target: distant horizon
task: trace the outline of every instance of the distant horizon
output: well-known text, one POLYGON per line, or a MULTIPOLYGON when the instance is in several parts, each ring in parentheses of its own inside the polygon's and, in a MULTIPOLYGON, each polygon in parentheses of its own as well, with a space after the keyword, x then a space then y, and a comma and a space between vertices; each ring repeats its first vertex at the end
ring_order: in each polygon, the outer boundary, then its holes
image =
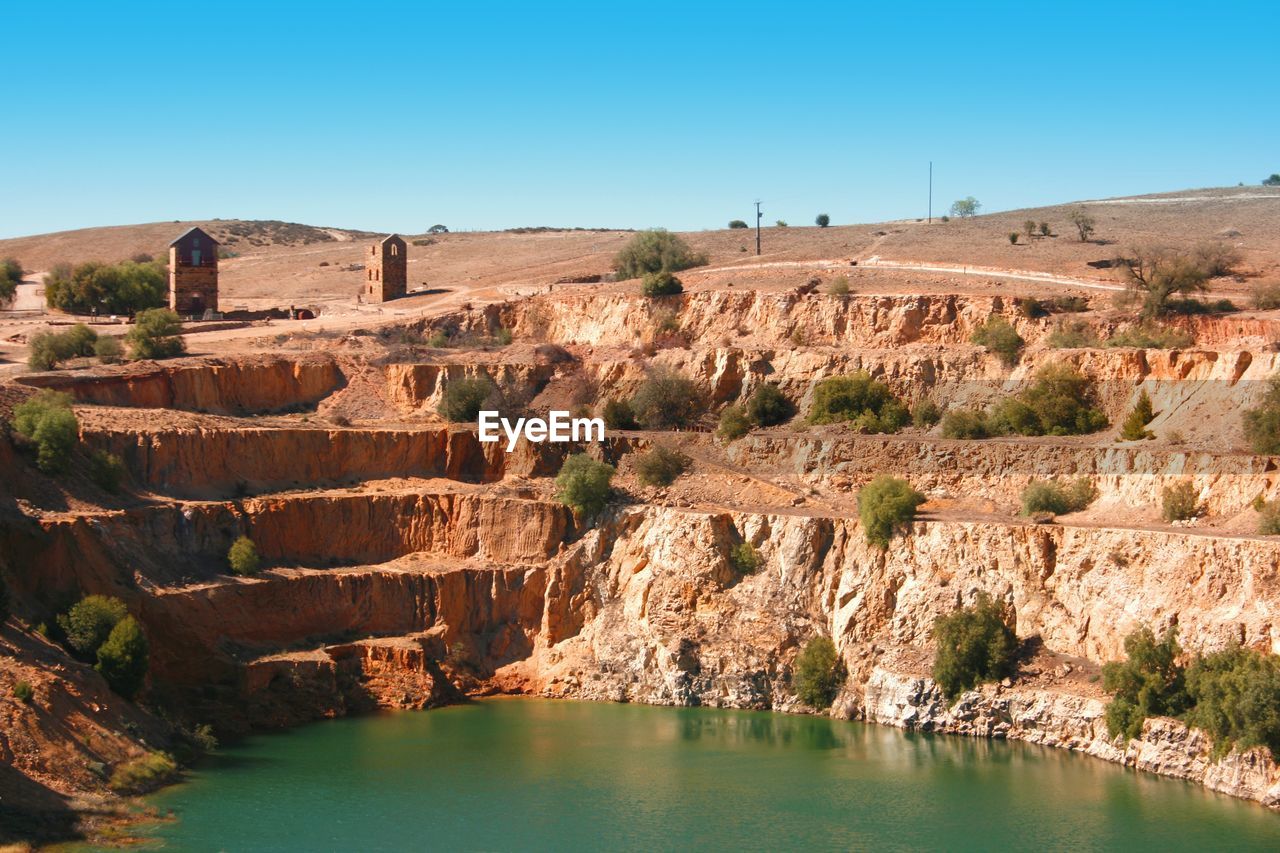
POLYGON ((915 4, 911 14, 820 2, 784 10, 749 0, 733 5, 655 2, 643 12, 579 2, 436 8, 392 1, 363 16, 338 3, 255 5, 235 0, 216 6, 10 4, 0 18, 12 38, 0 90, 13 130, 0 138, 0 235, 9 238, 128 223, 230 219, 360 223, 359 230, 416 234, 439 222, 456 232, 546 227, 714 230, 737 218, 754 225, 754 200, 762 200, 764 224, 810 225, 820 212, 839 224, 910 220, 927 216, 929 162, 934 162, 933 215, 972 194, 991 212, 1173 191, 1169 187, 1252 185, 1280 169, 1280 117, 1266 108, 1280 64, 1262 36, 1280 26, 1280 9, 1266 3, 1226 2, 1191 10, 1153 3, 1077 4, 1068 12, 1027 3, 915 4))

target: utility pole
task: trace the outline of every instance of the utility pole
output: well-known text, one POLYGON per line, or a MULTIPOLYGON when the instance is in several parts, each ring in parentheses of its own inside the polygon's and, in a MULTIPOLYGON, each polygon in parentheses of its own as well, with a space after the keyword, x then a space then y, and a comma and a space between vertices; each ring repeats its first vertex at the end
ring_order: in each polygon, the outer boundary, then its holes
POLYGON ((929 172, 928 215, 928 224, 931 224, 932 218, 932 160, 929 163, 929 172))
POLYGON ((761 253, 761 221, 762 215, 760 207, 761 203, 758 199, 755 203, 757 215, 756 236, 756 254, 758 257, 761 253))

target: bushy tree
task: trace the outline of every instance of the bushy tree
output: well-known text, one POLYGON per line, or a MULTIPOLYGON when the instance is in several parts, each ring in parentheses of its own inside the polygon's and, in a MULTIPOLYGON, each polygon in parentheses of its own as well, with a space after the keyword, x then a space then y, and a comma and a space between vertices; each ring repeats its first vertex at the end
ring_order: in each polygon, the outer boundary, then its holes
POLYGON ((1243 424, 1245 436, 1253 453, 1271 455, 1280 454, 1280 375, 1268 379, 1267 389, 1259 406, 1245 411, 1243 415, 1243 424))
POLYGON ((913 520, 918 506, 926 501, 925 496, 912 488, 907 481, 887 475, 881 475, 872 480, 859 491, 857 498, 859 514, 868 543, 883 549, 887 548, 895 531, 913 520))
POLYGON ((1068 220, 1076 227, 1079 237, 1079 242, 1087 242, 1095 231, 1096 227, 1096 220, 1084 209, 1080 207, 1068 214, 1068 220))
POLYGON ((438 410, 439 414, 448 421, 459 423, 476 421, 481 410, 486 409, 496 409, 499 396, 498 389, 487 376, 457 379, 448 382, 442 395, 438 410))
POLYGON ((1273 173, 1261 182, 1263 186, 1280 186, 1280 173, 1273 173))
POLYGON ((24 271, 20 263, 15 258, 5 258, 0 264, 0 307, 8 305, 15 297, 18 284, 23 280, 24 271))
POLYGON ((937 646, 931 675, 950 701, 980 683, 1010 677, 1015 671, 1018 642, 1015 632, 1005 620, 1001 606, 982 593, 973 606, 963 607, 936 620, 932 631, 937 646))
POLYGON ((164 359, 182 355, 186 350, 185 341, 181 335, 182 327, 180 319, 176 313, 166 308, 154 308, 137 313, 133 328, 124 336, 130 348, 131 357, 135 359, 164 359))
POLYGON ((37 451, 37 465, 44 472, 54 474, 65 471, 79 438, 79 423, 71 407, 70 395, 45 389, 16 407, 11 425, 14 431, 32 443, 37 451))
POLYGON ((683 294, 683 285, 680 279, 668 271, 660 271, 658 272, 644 274, 642 281, 642 294, 647 297, 657 297, 683 294))
POLYGON ((235 540, 229 549, 227 558, 229 567, 234 574, 241 576, 251 576, 257 573, 261 564, 260 556, 255 543, 247 536, 242 535, 235 540))
POLYGON ((981 208, 981 204, 975 197, 970 196, 956 201, 951 205, 950 212, 950 216, 967 219, 975 216, 981 208))
POLYGON ((1157 246, 1135 249, 1128 256, 1115 259, 1130 289, 1132 295, 1142 300, 1143 317, 1153 317, 1168 312, 1174 305, 1173 297, 1206 291, 1210 278, 1230 274, 1240 259, 1234 249, 1218 244, 1205 243, 1188 250, 1157 246))
POLYGON ((924 398, 917 403, 912 410, 912 425, 921 429, 929 429, 938 423, 942 418, 942 412, 939 406, 930 398, 924 398))
POLYGON ((729 229, 745 229, 749 227, 745 221, 737 219, 729 221, 728 225, 729 229))
POLYGON ((652 229, 637 233, 625 247, 615 256, 614 262, 618 279, 630 279, 657 272, 676 272, 707 263, 707 256, 695 252, 681 237, 663 229, 652 229))
POLYGON ((117 598, 100 595, 91 595, 82 599, 65 614, 58 615, 57 621, 69 648, 80 657, 87 660, 93 660, 99 647, 106 641, 117 624, 128 615, 126 605, 117 598))
POLYGON ((123 347, 118 338, 110 335, 99 336, 94 346, 94 353, 101 364, 113 364, 119 362, 123 356, 123 347))
POLYGON ((672 371, 656 368, 637 390, 630 403, 635 418, 643 428, 650 430, 667 430, 685 426, 694 420, 700 410, 700 401, 697 386, 690 380, 672 371))
POLYGON ((79 264, 74 267, 68 264, 56 264, 45 279, 46 300, 50 307, 69 312, 86 313, 95 308, 106 314, 124 314, 162 307, 167 301, 168 279, 166 265, 154 261, 142 263, 126 261, 115 264, 88 262, 79 264))
POLYGON ((692 462, 690 457, 676 449, 660 445, 648 452, 638 455, 633 463, 639 481, 645 486, 665 487, 672 483, 689 468, 692 462))
POLYGON ((751 421, 741 406, 733 405, 726 407, 721 414, 717 431, 719 435, 730 441, 735 440, 746 435, 751 430, 751 421))
POLYGON ((602 408, 602 417, 608 429, 625 430, 635 430, 639 427, 629 401, 624 400, 608 399, 602 408))
POLYGON ((1214 740, 1214 753, 1220 756, 1235 748, 1266 747, 1274 758, 1280 758, 1280 657, 1240 647, 1233 647, 1196 659, 1186 671, 1186 690, 1192 706, 1186 717, 1187 723, 1208 733, 1214 740))
POLYGON ((850 375, 830 378, 818 382, 814 389, 808 421, 814 424, 850 422, 854 429, 867 433, 894 433, 909 421, 909 412, 906 406, 892 394, 886 384, 872 379, 864 370, 850 375))
POLYGON ((947 412, 942 420, 942 437, 953 439, 973 440, 989 438, 991 434, 989 427, 987 414, 981 410, 967 409, 960 409, 947 412))
POLYGON ((830 219, 829 215, 825 213, 821 213, 816 216, 815 220, 815 224, 820 227, 824 228, 830 226, 830 219))
POLYGON ((819 709, 830 707, 844 679, 844 670, 834 645, 830 639, 825 637, 814 637, 808 641, 796 659, 793 671, 793 682, 798 698, 807 705, 819 709))
POLYGON ((1067 484, 1060 483, 1056 481, 1031 481, 1021 494, 1022 514, 1027 516, 1046 511, 1055 515, 1080 511, 1088 506, 1097 497, 1097 490, 1088 478, 1081 477, 1067 484))
POLYGON ((1177 716, 1187 709, 1189 701, 1185 686, 1185 671, 1177 661, 1181 651, 1177 641, 1176 628, 1169 628, 1159 640, 1150 629, 1144 626, 1126 637, 1124 643, 1127 660, 1107 663, 1103 669, 1104 688, 1115 695, 1106 708, 1105 716, 1109 731, 1113 737, 1123 734, 1128 739, 1139 737, 1146 716, 1161 715, 1177 716))
POLYGON ((794 406, 774 383, 763 383, 758 385, 745 404, 745 413, 752 423, 762 426, 771 426, 783 423, 791 418, 795 412, 794 406))
POLYGON ((971 336, 971 342, 996 353, 1007 366, 1011 366, 1017 362, 1019 353, 1025 342, 1009 322, 1000 316, 991 316, 982 325, 975 329, 971 336))
POLYGON ((116 693, 128 699, 133 699, 141 689, 147 672, 149 648, 147 639, 138 622, 131 616, 124 616, 112 629, 108 637, 97 650, 97 669, 116 693))
POLYGON ((988 415, 988 429, 993 434, 1050 435, 1058 436, 1088 434, 1107 427, 1106 417, 1094 404, 1093 383, 1066 364, 1050 364, 1037 370, 1029 386, 1013 398, 1007 398, 996 405, 988 415))
POLYGON ((1155 417, 1152 402, 1146 389, 1142 389, 1135 405, 1123 423, 1120 435, 1122 440, 1135 441, 1153 438, 1154 434, 1146 428, 1155 417))
POLYGON ((1183 481, 1166 487, 1162 490, 1162 518, 1167 522, 1187 520, 1195 517, 1199 512, 1198 492, 1190 481, 1183 481))
POLYGON ((45 331, 37 333, 31 337, 29 344, 31 352, 27 364, 34 370, 51 370, 61 362, 78 357, 94 355, 98 335, 95 331, 83 324, 76 324, 66 331, 60 332, 45 331))
POLYGON ((557 491, 556 496, 559 501, 572 509, 577 515, 589 517, 604 509, 610 493, 610 482, 615 472, 613 466, 595 460, 583 452, 569 456, 563 464, 555 480, 557 491))

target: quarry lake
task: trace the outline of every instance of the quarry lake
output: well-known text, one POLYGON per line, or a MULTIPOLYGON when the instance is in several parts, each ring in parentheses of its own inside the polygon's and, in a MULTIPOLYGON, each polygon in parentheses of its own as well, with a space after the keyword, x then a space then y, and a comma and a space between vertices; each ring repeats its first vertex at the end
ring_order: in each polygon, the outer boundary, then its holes
POLYGON ((146 829, 169 850, 629 849, 854 849, 858 850, 1139 849, 1280 849, 1280 815, 1184 783, 1126 770, 1099 760, 1029 745, 905 733, 892 728, 781 714, 514 699, 501 699, 419 713, 397 713, 325 722, 232 745, 198 767, 189 780, 150 799, 176 819, 146 829))

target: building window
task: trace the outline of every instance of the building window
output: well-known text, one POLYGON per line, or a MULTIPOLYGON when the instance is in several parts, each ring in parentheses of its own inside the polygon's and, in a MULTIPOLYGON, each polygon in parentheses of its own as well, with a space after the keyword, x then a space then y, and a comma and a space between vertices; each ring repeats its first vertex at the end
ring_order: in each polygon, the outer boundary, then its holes
POLYGON ((199 266, 201 263, 201 251, 199 248, 193 247, 191 253, 191 261, 192 265, 199 266))

